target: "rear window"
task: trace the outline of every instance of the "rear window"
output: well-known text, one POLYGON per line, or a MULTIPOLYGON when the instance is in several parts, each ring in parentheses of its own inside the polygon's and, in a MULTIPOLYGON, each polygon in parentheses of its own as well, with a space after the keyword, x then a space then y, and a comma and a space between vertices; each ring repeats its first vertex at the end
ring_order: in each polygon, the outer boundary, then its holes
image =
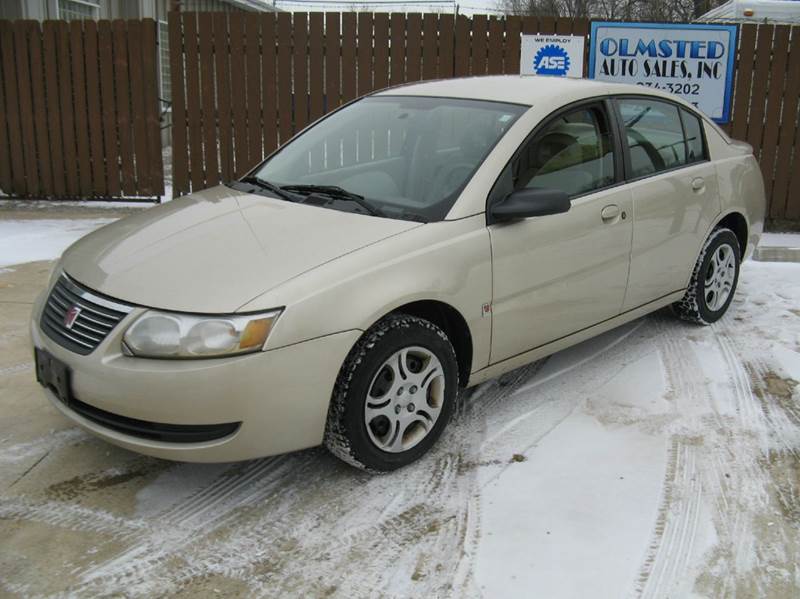
POLYGON ((620 111, 626 135, 630 158, 632 177, 640 177, 671 169, 687 163, 686 147, 681 119, 677 106, 669 103, 642 99, 624 99, 619 102, 620 111))
POLYGON ((683 123, 687 149, 687 162, 691 163, 701 161, 705 159, 704 139, 702 131, 702 125, 699 118, 695 115, 686 110, 681 109, 681 116, 683 123))

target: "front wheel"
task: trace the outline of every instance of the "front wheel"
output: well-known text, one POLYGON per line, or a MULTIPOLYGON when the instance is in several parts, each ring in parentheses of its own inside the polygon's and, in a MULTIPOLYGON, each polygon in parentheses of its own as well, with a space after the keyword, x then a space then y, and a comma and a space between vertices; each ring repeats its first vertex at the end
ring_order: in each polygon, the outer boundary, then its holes
POLYGON ((695 266, 685 295, 680 302, 674 304, 675 311, 680 318, 695 323, 707 325, 716 321, 724 315, 732 301, 738 280, 741 256, 738 238, 729 228, 716 228, 706 241, 695 266))
POLYGON ((343 365, 335 386, 329 410, 324 443, 334 455, 359 468, 376 471, 390 471, 408 464, 419 458, 436 442, 451 415, 458 388, 458 370, 455 352, 445 333, 428 320, 404 314, 395 314, 384 318, 368 330, 356 344, 343 365))

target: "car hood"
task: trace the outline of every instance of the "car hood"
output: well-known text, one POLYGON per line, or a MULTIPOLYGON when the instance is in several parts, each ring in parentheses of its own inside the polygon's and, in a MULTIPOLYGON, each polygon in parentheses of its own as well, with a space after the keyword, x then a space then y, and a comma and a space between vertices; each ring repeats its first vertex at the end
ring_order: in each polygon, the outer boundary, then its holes
POLYGON ((295 203, 236 191, 223 186, 217 186, 133 215, 99 229, 73 244, 64 254, 61 265, 67 274, 87 287, 116 299, 148 307, 199 313, 234 312, 250 300, 301 274, 346 254, 421 225, 415 222, 380 218, 295 203))

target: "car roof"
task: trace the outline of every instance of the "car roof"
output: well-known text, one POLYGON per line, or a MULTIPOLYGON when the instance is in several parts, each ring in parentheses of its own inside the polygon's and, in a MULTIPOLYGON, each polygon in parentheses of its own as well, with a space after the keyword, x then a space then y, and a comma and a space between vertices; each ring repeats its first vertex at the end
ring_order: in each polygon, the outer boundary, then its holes
POLYGON ((684 103, 681 98, 642 86, 584 79, 544 76, 498 75, 491 76, 468 77, 436 80, 397 86, 382 90, 376 95, 405 95, 459 98, 513 103, 527 105, 560 101, 564 104, 586 98, 612 94, 623 94, 627 93, 653 95, 684 103))

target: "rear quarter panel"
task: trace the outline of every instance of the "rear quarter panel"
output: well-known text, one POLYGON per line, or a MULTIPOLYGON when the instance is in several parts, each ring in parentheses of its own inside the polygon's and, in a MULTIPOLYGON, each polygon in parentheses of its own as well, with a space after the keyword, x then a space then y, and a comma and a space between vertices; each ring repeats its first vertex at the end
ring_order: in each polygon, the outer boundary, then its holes
POLYGON ((750 146, 742 142, 725 140, 714 128, 706 126, 709 149, 717 171, 721 211, 716 223, 731 213, 741 213, 747 222, 748 242, 743 252, 743 259, 749 258, 758 244, 763 232, 766 208, 765 188, 761 171, 750 146))

